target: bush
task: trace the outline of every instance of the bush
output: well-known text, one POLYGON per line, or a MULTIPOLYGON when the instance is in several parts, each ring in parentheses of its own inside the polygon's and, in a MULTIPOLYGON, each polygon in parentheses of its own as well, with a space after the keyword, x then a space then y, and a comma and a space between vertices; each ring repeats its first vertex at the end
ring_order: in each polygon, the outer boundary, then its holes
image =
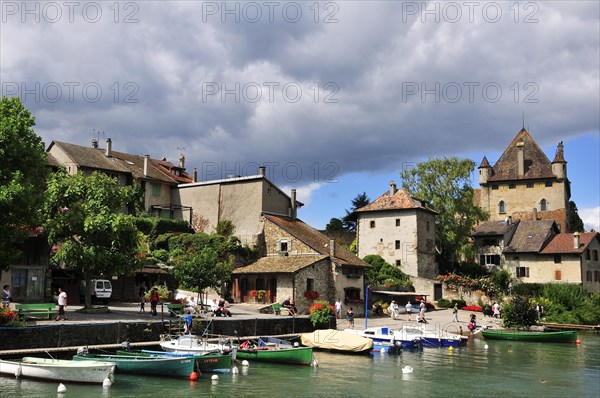
POLYGON ((152 256, 159 261, 166 264, 169 258, 169 252, 163 249, 157 249, 152 252, 152 256))
POLYGON ((489 271, 483 266, 477 263, 462 263, 457 267, 456 272, 462 275, 471 276, 469 277, 477 278, 485 276, 489 274, 489 271))
POLYGON ((503 322, 505 327, 529 328, 537 323, 537 311, 531 302, 524 296, 514 296, 511 302, 507 303, 504 307, 503 312, 503 322))
POLYGON ((441 308, 449 308, 453 306, 451 302, 449 300, 442 298, 437 301, 437 306, 441 308))
POLYGON ((454 307, 455 304, 459 305, 458 306, 458 308, 462 308, 466 306, 466 301, 461 299, 457 300, 452 300, 451 303, 450 307, 454 307))
POLYGON ((330 304, 326 301, 322 300, 317 300, 309 307, 309 311, 311 323, 316 327, 327 327, 329 323, 330 317, 335 317, 335 308, 330 304))
POLYGON ((501 270, 492 274, 491 280, 492 284, 493 282, 503 290, 507 292, 509 284, 512 278, 511 274, 506 270, 501 270))
POLYGON ((539 297, 544 285, 540 283, 523 283, 513 286, 512 294, 517 295, 532 297, 539 297))

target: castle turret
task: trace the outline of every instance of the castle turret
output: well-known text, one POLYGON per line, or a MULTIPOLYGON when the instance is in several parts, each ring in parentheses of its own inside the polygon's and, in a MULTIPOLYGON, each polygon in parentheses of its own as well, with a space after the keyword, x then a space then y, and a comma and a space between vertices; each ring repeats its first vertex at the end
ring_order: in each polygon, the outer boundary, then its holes
POLYGON ((557 146, 555 157, 552 163, 552 173, 559 179, 565 179, 567 175, 566 165, 567 163, 564 158, 564 146, 562 140, 557 146))
POLYGON ((486 184, 489 179, 491 178, 492 174, 492 168, 488 161, 486 156, 484 156, 481 163, 478 168, 479 170, 479 184, 486 184))

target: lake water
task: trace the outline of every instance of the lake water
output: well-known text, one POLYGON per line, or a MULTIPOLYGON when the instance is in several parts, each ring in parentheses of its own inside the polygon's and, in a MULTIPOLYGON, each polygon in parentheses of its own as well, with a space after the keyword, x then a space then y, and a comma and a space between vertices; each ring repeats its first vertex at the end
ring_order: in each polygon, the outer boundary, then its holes
POLYGON ((94 386, 69 384, 65 394, 57 394, 58 383, 17 380, 11 377, 0 377, 0 397, 58 397, 62 398, 113 397, 261 397, 395 397, 399 396, 420 397, 600 397, 600 335, 580 332, 581 344, 526 343, 485 340, 477 338, 464 347, 450 351, 446 349, 426 349, 402 352, 396 355, 378 354, 360 356, 315 352, 320 365, 316 368, 285 365, 251 363, 247 370, 240 367, 239 375, 219 375, 219 382, 213 383, 207 374, 195 382, 177 379, 145 377, 117 374, 117 381, 110 389, 94 386), (401 371, 404 366, 412 366, 413 372, 407 375, 401 371))

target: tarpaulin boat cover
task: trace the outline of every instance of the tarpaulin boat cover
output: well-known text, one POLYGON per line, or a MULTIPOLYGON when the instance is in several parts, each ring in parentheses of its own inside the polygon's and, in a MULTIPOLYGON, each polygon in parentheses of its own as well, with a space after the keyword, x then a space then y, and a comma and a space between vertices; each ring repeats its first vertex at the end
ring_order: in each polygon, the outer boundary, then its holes
POLYGON ((335 350, 349 352, 361 352, 371 350, 373 346, 373 341, 370 339, 342 331, 331 329, 326 329, 322 330, 317 330, 311 333, 301 333, 301 343, 306 346, 323 349, 335 350))

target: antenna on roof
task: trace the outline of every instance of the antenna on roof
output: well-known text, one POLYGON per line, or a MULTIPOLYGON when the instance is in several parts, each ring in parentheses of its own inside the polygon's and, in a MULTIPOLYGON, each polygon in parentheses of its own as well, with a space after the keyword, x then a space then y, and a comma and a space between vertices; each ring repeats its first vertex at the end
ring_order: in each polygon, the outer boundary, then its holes
POLYGON ((101 135, 105 136, 105 133, 104 132, 99 130, 98 128, 98 130, 94 128, 93 130, 97 135, 97 140, 99 141, 100 134, 103 134, 101 135))
POLYGON ((187 149, 184 147, 177 147, 176 149, 181 152, 183 152, 187 149))
POLYGON ((522 113, 522 128, 525 129, 525 121, 524 110, 522 113))

